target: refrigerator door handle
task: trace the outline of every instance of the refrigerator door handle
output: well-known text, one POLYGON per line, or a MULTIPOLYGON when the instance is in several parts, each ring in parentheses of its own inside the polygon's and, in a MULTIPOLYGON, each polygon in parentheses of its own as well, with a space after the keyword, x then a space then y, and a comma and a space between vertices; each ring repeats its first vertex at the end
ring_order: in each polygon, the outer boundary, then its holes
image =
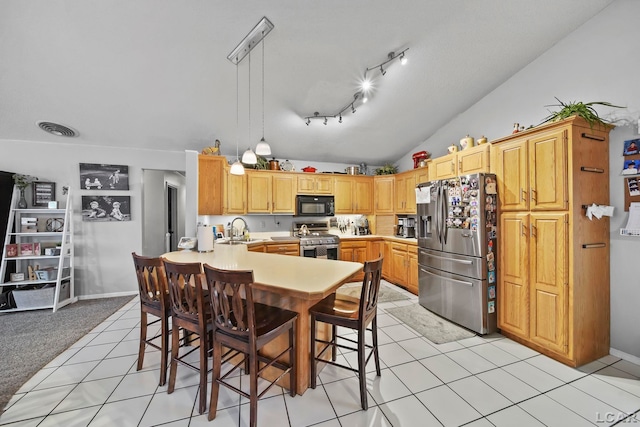
POLYGON ((435 194, 436 193, 434 208, 435 229, 435 233, 438 239, 438 242, 441 243, 440 230, 439 205, 440 201, 439 192, 439 186, 437 183, 435 194))
POLYGON ((434 255, 426 252, 422 252, 426 255, 430 257, 447 261, 455 262, 463 264, 469 265, 473 264, 473 261, 469 260, 463 260, 452 258, 445 257, 434 255))
POLYGON ((435 274, 429 271, 422 268, 420 268, 420 271, 439 278, 440 279, 448 281, 465 285, 470 287, 474 287, 472 282, 463 281, 455 279, 449 278, 435 274))
POLYGON ((442 206, 442 240, 443 244, 447 244, 448 230, 446 219, 448 216, 448 199, 447 201, 448 191, 444 186, 442 189, 442 202, 441 200, 442 206))

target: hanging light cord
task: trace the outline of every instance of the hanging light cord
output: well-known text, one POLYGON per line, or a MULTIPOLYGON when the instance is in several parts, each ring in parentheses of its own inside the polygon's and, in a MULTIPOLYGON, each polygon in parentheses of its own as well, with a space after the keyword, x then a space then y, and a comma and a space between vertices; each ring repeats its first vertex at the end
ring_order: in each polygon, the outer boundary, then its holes
POLYGON ((237 161, 239 161, 239 151, 238 147, 239 143, 239 68, 238 63, 240 62, 236 62, 236 153, 237 161))
MULTIPOLYGON (((265 60, 264 53, 264 36, 263 34, 262 47, 262 140, 264 140, 264 127, 265 129, 264 120, 264 68, 264 64, 265 60)), ((264 30, 263 33, 264 35, 264 30)))

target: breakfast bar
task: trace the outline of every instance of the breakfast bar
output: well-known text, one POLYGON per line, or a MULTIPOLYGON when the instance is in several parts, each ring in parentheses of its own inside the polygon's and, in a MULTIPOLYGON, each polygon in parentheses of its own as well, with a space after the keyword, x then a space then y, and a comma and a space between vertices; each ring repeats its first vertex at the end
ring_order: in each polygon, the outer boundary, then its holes
MULTIPOLYGON (((235 270, 254 270, 254 301, 298 312, 296 328, 296 354, 298 366, 296 382, 298 394, 302 394, 309 387, 310 363, 309 359, 310 349, 310 329, 309 308, 326 296, 332 293, 362 269, 363 263, 346 261, 286 256, 275 254, 250 252, 245 245, 216 245, 215 251, 202 253, 190 251, 169 252, 162 256, 168 260, 175 262, 198 262, 222 269, 235 270)), ((279 354, 278 348, 286 346, 285 342, 277 340, 264 349, 269 355, 279 354)), ((327 337, 331 331, 328 327, 318 333, 327 337)), ((281 385, 288 388, 288 377, 281 385)))

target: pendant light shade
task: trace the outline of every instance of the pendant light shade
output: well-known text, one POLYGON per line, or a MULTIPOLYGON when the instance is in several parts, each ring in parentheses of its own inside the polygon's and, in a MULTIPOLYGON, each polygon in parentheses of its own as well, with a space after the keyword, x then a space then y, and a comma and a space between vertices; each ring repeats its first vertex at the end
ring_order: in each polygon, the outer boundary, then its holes
POLYGON ((242 159, 242 163, 247 164, 257 164, 257 158, 256 153, 255 153, 250 149, 252 148, 248 148, 243 154, 242 159))
POLYGON ((236 160, 232 165, 230 169, 230 174, 235 175, 244 175, 245 172, 244 167, 240 161, 236 160))
POLYGON ((257 155, 266 156, 270 156, 271 154, 271 149, 269 144, 265 141, 264 137, 263 136, 258 144, 257 143, 256 149, 256 153, 257 155))

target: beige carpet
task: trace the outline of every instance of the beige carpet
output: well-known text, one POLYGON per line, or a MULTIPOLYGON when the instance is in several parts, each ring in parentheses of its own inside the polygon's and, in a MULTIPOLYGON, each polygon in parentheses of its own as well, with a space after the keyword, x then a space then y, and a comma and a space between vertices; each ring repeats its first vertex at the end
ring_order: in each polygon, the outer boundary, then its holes
MULTIPOLYGON (((394 290, 390 286, 381 283, 380 289, 378 297, 378 303, 382 303, 395 301, 406 300, 410 298, 406 295, 394 290)), ((336 291, 339 293, 344 294, 352 296, 359 298, 361 294, 362 284, 360 283, 350 283, 344 285, 336 291)))
POLYGON ((436 344, 441 344, 475 336, 476 334, 449 321, 435 314, 418 304, 406 305, 408 306, 390 308, 386 309, 387 312, 400 320, 415 331, 425 337, 430 341, 436 344))

